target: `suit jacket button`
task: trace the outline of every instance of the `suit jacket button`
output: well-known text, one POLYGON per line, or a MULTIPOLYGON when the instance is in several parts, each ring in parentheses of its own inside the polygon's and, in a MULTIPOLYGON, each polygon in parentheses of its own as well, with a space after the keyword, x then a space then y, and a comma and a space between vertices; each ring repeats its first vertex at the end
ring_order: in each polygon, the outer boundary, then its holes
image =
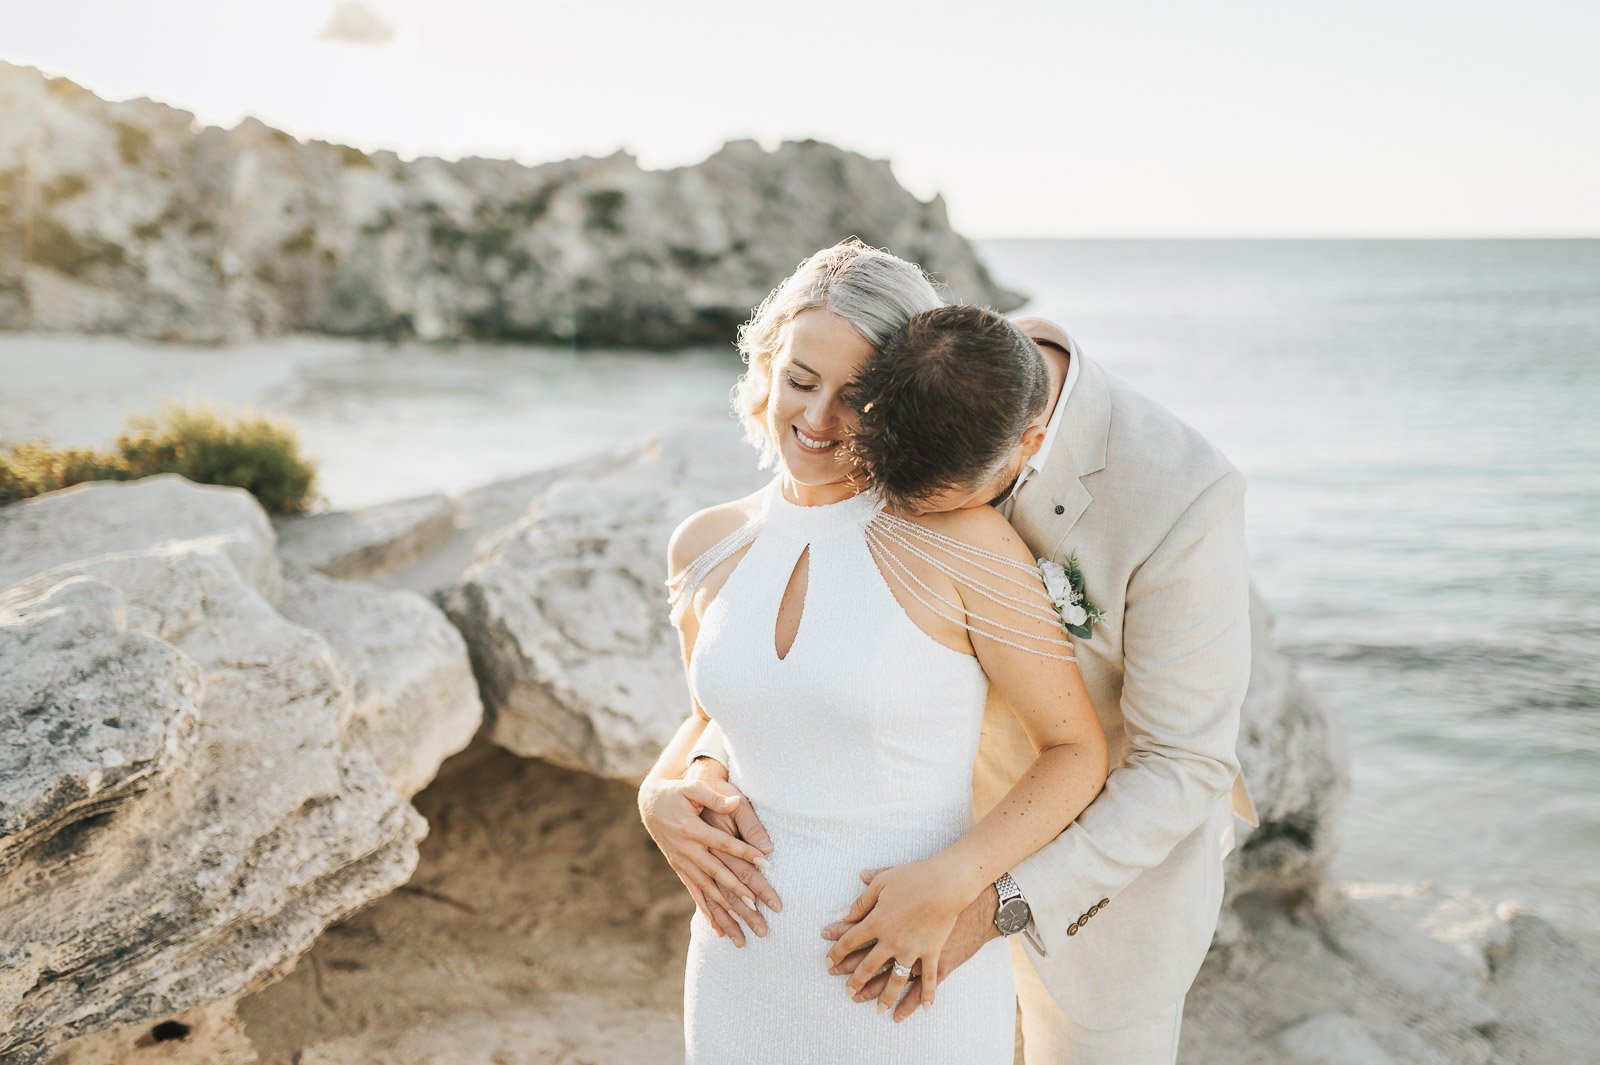
POLYGON ((1089 908, 1088 913, 1091 916, 1097 914, 1101 908, 1100 904, 1096 903, 1089 908))
POLYGON ((1054 509, 1054 513, 1058 515, 1064 514, 1065 507, 1062 505, 1057 505, 1054 509))
POLYGON ((1075 935, 1079 927, 1078 923, 1074 923, 1068 926, 1067 933, 1070 936, 1075 935))
POLYGON ((1100 901, 1099 906, 1104 907, 1109 904, 1109 898, 1103 898, 1100 901))
POLYGON ((1087 911, 1086 913, 1081 914, 1077 922, 1081 925, 1089 919, 1090 915, 1087 911))

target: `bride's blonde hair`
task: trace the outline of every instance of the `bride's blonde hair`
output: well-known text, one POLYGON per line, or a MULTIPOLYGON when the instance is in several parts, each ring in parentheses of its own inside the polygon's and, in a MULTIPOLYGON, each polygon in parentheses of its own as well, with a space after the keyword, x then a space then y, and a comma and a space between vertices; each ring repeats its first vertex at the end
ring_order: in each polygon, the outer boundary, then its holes
POLYGON ((737 344, 747 368, 731 389, 732 408, 743 424, 745 439, 761 451, 760 467, 767 468, 777 460, 776 443, 769 438, 765 425, 774 357, 783 327, 804 309, 821 307, 840 315, 866 340, 878 349, 917 313, 945 305, 932 281, 917 265, 852 237, 812 254, 757 307, 751 319, 739 328, 737 344))

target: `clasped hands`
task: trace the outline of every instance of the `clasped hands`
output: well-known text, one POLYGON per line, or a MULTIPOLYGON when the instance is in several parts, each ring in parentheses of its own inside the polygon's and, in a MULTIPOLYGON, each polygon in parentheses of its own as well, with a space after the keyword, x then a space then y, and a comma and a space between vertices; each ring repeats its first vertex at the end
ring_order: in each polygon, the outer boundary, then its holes
MULTIPOLYGON (((844 991, 858 1002, 877 1000, 879 1011, 893 1010, 897 1024, 922 1008, 932 1008, 938 983, 999 933, 993 921, 999 901, 992 884, 972 898, 937 857, 892 868, 862 870, 864 889, 840 919, 821 930, 821 937, 834 943, 825 960, 831 974, 845 977, 844 991), (894 970, 895 962, 910 969, 909 977, 894 970)), ((763 874, 773 845, 747 799, 726 780, 725 771, 715 760, 697 759, 683 779, 648 781, 640 791, 639 806, 645 826, 717 935, 745 946, 744 925, 760 937, 769 932, 756 900, 777 913, 783 902, 763 874)))

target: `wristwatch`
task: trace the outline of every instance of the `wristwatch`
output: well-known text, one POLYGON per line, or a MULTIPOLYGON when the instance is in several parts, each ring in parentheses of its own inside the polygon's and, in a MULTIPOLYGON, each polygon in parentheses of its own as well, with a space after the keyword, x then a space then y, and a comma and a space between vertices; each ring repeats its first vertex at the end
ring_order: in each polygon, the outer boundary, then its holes
POLYGON ((1020 889, 1009 873, 1005 873, 995 883, 999 901, 999 905, 995 919, 995 925, 1003 936, 1009 936, 1023 930, 1032 920, 1031 910, 1020 889))

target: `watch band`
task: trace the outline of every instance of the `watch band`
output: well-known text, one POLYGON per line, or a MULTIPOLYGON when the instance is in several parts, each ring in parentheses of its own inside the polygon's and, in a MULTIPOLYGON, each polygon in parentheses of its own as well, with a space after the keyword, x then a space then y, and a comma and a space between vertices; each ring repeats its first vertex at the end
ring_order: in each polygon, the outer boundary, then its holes
POLYGON ((998 902, 995 918, 995 927, 1004 936, 1009 936, 1028 928, 1032 920, 1031 909, 1023 896, 1021 889, 1007 872, 995 882, 998 902))

